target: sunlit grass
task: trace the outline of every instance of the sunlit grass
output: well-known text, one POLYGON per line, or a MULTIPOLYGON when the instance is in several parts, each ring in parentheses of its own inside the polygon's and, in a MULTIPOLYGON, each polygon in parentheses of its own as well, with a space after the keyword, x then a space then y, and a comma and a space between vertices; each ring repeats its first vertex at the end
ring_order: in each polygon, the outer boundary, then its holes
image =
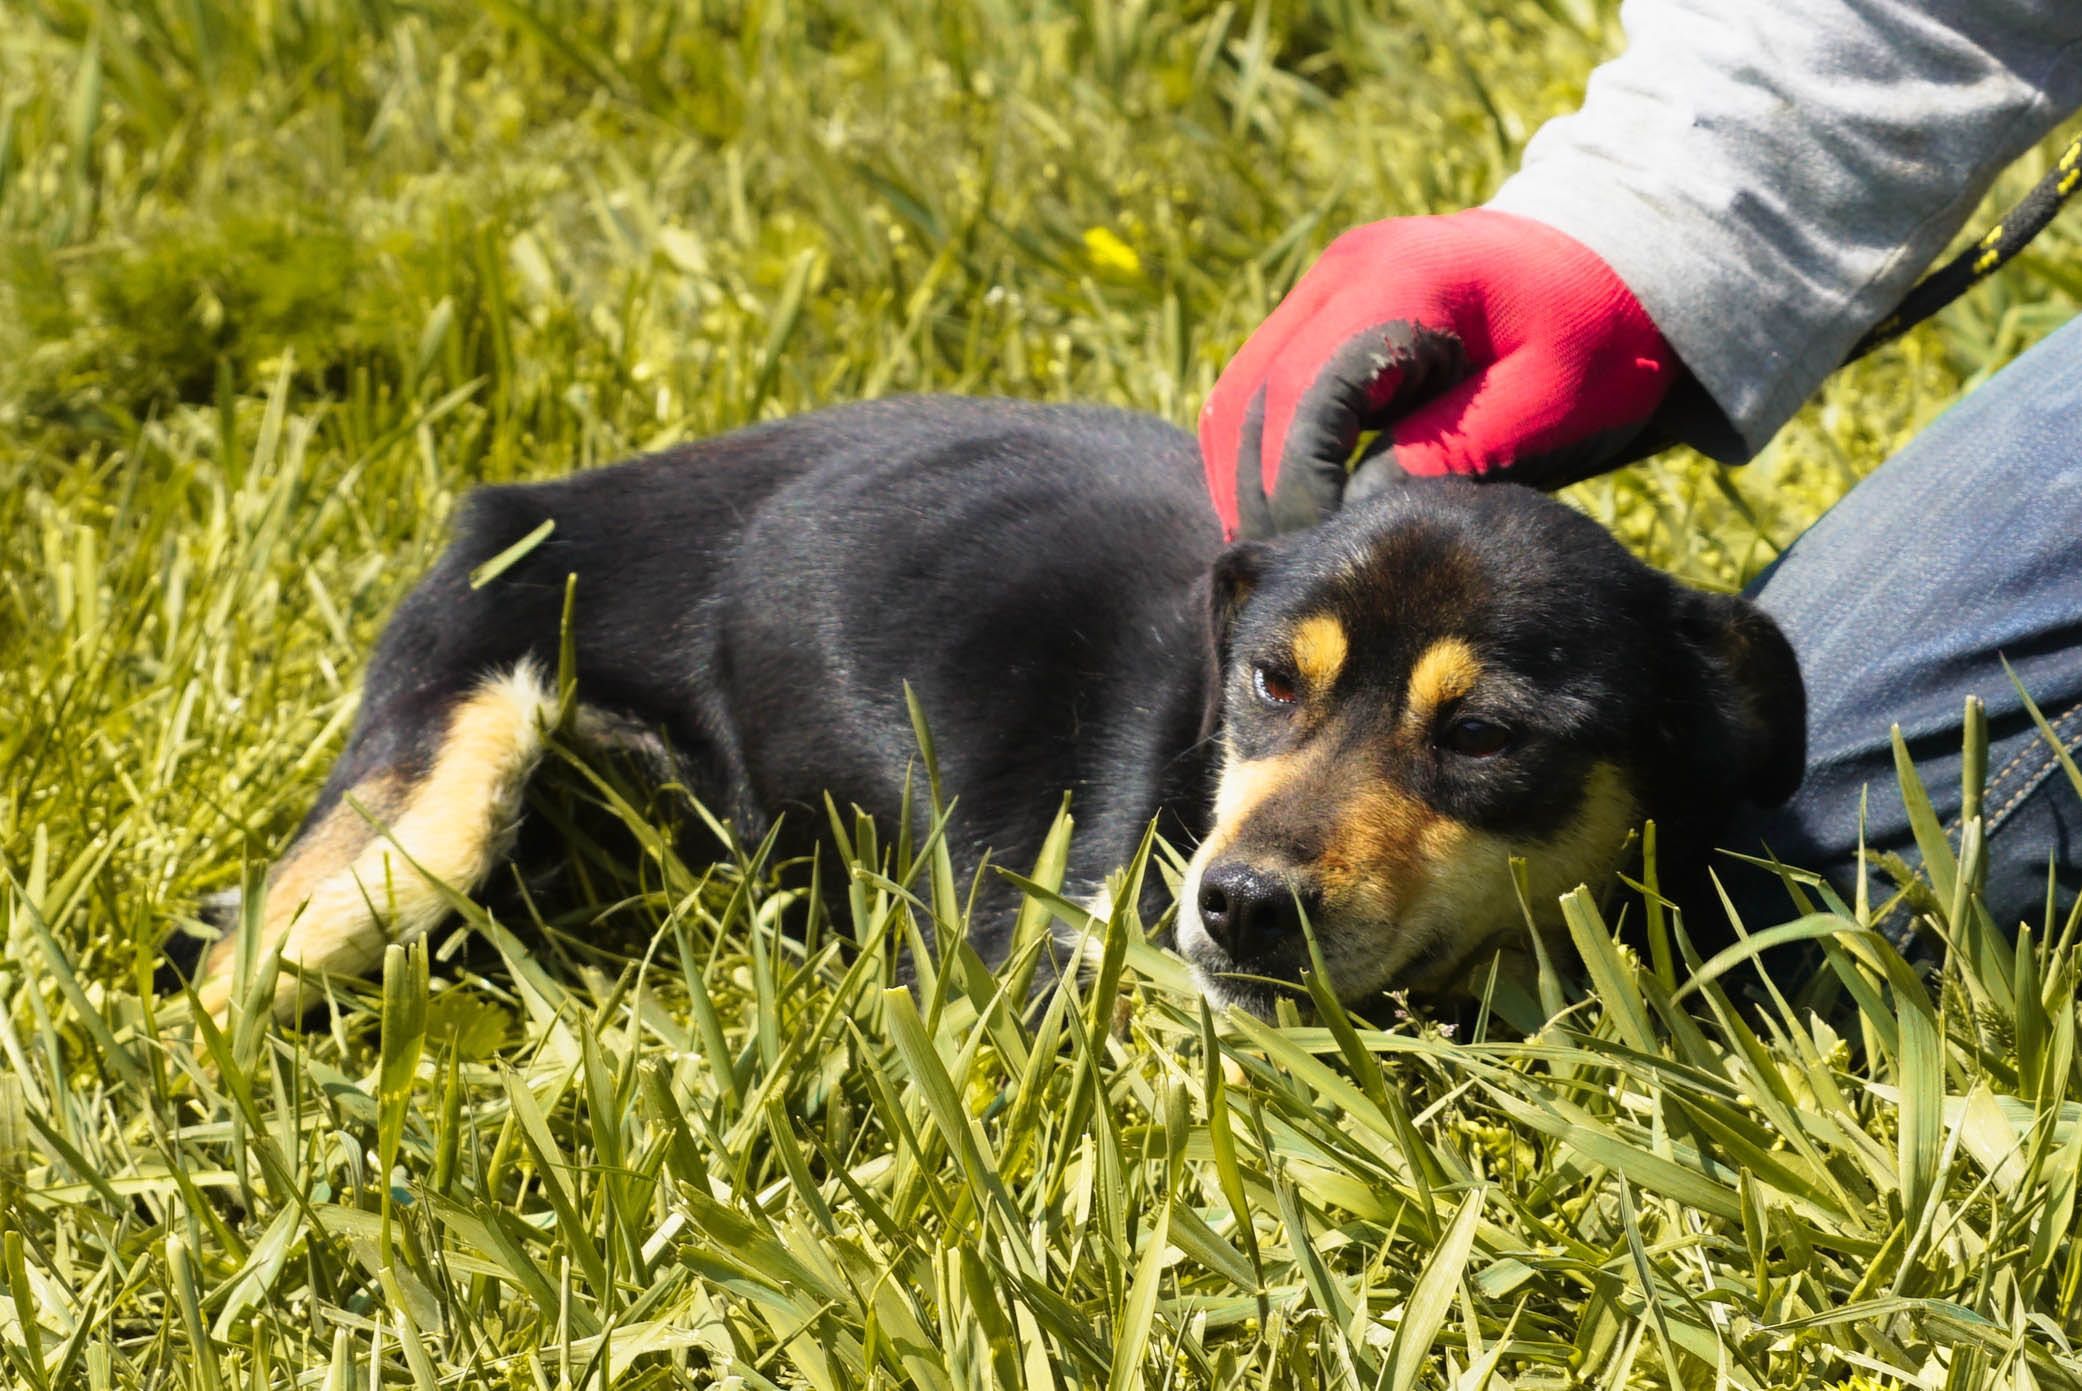
MULTIPOLYGON (((1388 1008, 1274 1025, 1210 1014, 1130 911, 1096 922, 1060 899, 1061 845, 1020 871, 1040 886, 1023 928, 1088 934, 1097 975, 1029 1012, 1018 959, 996 976, 958 944, 965 893, 935 843, 835 815, 814 898, 752 845, 683 860, 661 828, 696 812, 561 754, 541 807, 570 823, 573 872, 558 899, 458 915, 464 931, 390 956, 382 983, 339 984, 311 1033, 247 1023, 214 1038, 145 988, 164 934, 207 893, 250 882, 297 821, 343 739, 366 646, 473 482, 548 475, 821 403, 920 388, 1129 403, 1187 422, 1222 361, 1322 242, 1352 220, 1478 202, 1619 35, 1605 4, 589 7, 511 0, 483 10, 338 3, 86 5, 41 0, 0 13, 0 1195, 0 1377, 24 1386, 1054 1386, 2067 1385, 2077 1380, 2075 925, 2064 904, 2016 939, 1974 907, 1979 837, 1923 826, 1925 932, 1950 944, 1940 978, 1919 981, 1869 927, 1875 910, 1803 883, 1757 940, 1815 937, 1831 1012, 1729 1002, 1725 964, 1642 963, 1611 938, 1640 895, 1569 905, 1586 970, 1447 1030, 1388 1008), (911 993, 894 988, 896 952, 929 932, 947 948, 911 993)), ((1933 413, 2075 307, 2074 234, 2056 227, 2044 249, 1907 342, 1844 375, 1747 471, 1672 457, 1578 489, 1578 500, 1651 558, 1707 583, 1736 584, 1933 413)), ((1127 875, 1166 872, 1157 845, 1127 875)))

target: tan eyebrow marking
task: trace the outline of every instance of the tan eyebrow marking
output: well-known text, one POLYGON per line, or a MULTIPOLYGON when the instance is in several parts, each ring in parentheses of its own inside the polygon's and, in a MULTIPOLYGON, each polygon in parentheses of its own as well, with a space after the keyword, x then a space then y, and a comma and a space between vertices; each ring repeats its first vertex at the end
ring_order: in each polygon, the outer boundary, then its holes
POLYGON ((1482 666, 1471 647, 1461 638, 1445 638, 1434 643, 1422 654, 1412 669, 1407 688, 1406 712, 1411 719, 1424 717, 1446 702, 1465 695, 1474 688, 1482 675, 1482 666))
POLYGON ((1348 638, 1342 623, 1331 614, 1315 614, 1303 620, 1297 628, 1291 641, 1292 655, 1296 668, 1312 690, 1321 691, 1334 683, 1342 670, 1349 652, 1348 638))

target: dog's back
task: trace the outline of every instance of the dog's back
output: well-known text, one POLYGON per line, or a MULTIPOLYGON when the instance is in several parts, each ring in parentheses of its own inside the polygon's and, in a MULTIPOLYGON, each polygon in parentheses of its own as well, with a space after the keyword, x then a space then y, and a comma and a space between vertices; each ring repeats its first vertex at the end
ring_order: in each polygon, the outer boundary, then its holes
MULTIPOLYGON (((1153 815, 1202 800, 1205 765, 1189 756, 1211 697, 1203 579, 1219 545, 1190 437, 1154 419, 1112 410, 952 398, 908 398, 849 406, 757 427, 557 481, 480 490, 465 503, 454 544, 400 607, 372 655, 355 732, 292 845, 268 876, 260 945, 308 967, 366 972, 387 941, 426 930, 447 910, 441 887, 472 890, 507 851, 556 701, 553 687, 567 583, 573 577, 579 731, 654 744, 710 808, 756 838, 780 815, 794 848, 805 849, 823 822, 823 794, 892 821, 917 752, 904 703, 907 681, 927 714, 948 786, 962 795, 954 840, 968 868, 985 852, 1025 869, 1052 819, 1054 790, 1077 798, 1080 875, 1093 880, 1130 854, 1153 815), (472 576, 548 524, 551 529, 480 585, 472 576)), ((199 994, 213 1013, 227 1008, 232 974, 228 940, 203 957, 199 994)), ((306 998, 290 983, 276 1002, 286 1012, 306 998)))

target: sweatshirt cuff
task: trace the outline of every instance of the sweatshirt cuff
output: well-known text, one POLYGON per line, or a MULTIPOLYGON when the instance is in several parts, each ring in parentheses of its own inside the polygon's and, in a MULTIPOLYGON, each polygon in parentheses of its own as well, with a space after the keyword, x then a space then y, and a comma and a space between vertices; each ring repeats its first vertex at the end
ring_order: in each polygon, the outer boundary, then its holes
MULTIPOLYGON (((1696 215, 1677 220, 1635 190, 1567 160, 1549 160, 1530 166, 1508 180, 1486 206, 1543 223, 1575 239, 1605 261, 1634 294, 1689 372, 1691 384, 1675 390, 1649 426, 1656 435, 1684 443, 1725 464, 1743 463, 1762 449, 1855 342, 1861 328, 1842 303, 1833 304, 1837 322, 1812 322, 1785 300, 1787 286, 1764 283, 1729 248, 1714 246, 1696 215)), ((1817 286, 1818 298, 1836 299, 1817 286)))

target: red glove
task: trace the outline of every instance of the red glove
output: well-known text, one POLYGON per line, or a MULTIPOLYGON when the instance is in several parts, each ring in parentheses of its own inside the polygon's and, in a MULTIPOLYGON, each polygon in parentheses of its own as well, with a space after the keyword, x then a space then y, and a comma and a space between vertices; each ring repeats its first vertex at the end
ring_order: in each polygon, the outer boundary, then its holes
POLYGON ((1202 410, 1199 432, 1210 491, 1228 534, 1259 537, 1315 524, 1339 506, 1394 479, 1394 466, 1411 475, 1465 474, 1558 486, 1608 467, 1642 429, 1678 375, 1678 360, 1636 298, 1601 259, 1570 237, 1537 221, 1477 208, 1445 216, 1392 219, 1355 228, 1333 242, 1227 366, 1202 410), (1347 464, 1360 434, 1380 429, 1380 447, 1347 482, 1347 464))

